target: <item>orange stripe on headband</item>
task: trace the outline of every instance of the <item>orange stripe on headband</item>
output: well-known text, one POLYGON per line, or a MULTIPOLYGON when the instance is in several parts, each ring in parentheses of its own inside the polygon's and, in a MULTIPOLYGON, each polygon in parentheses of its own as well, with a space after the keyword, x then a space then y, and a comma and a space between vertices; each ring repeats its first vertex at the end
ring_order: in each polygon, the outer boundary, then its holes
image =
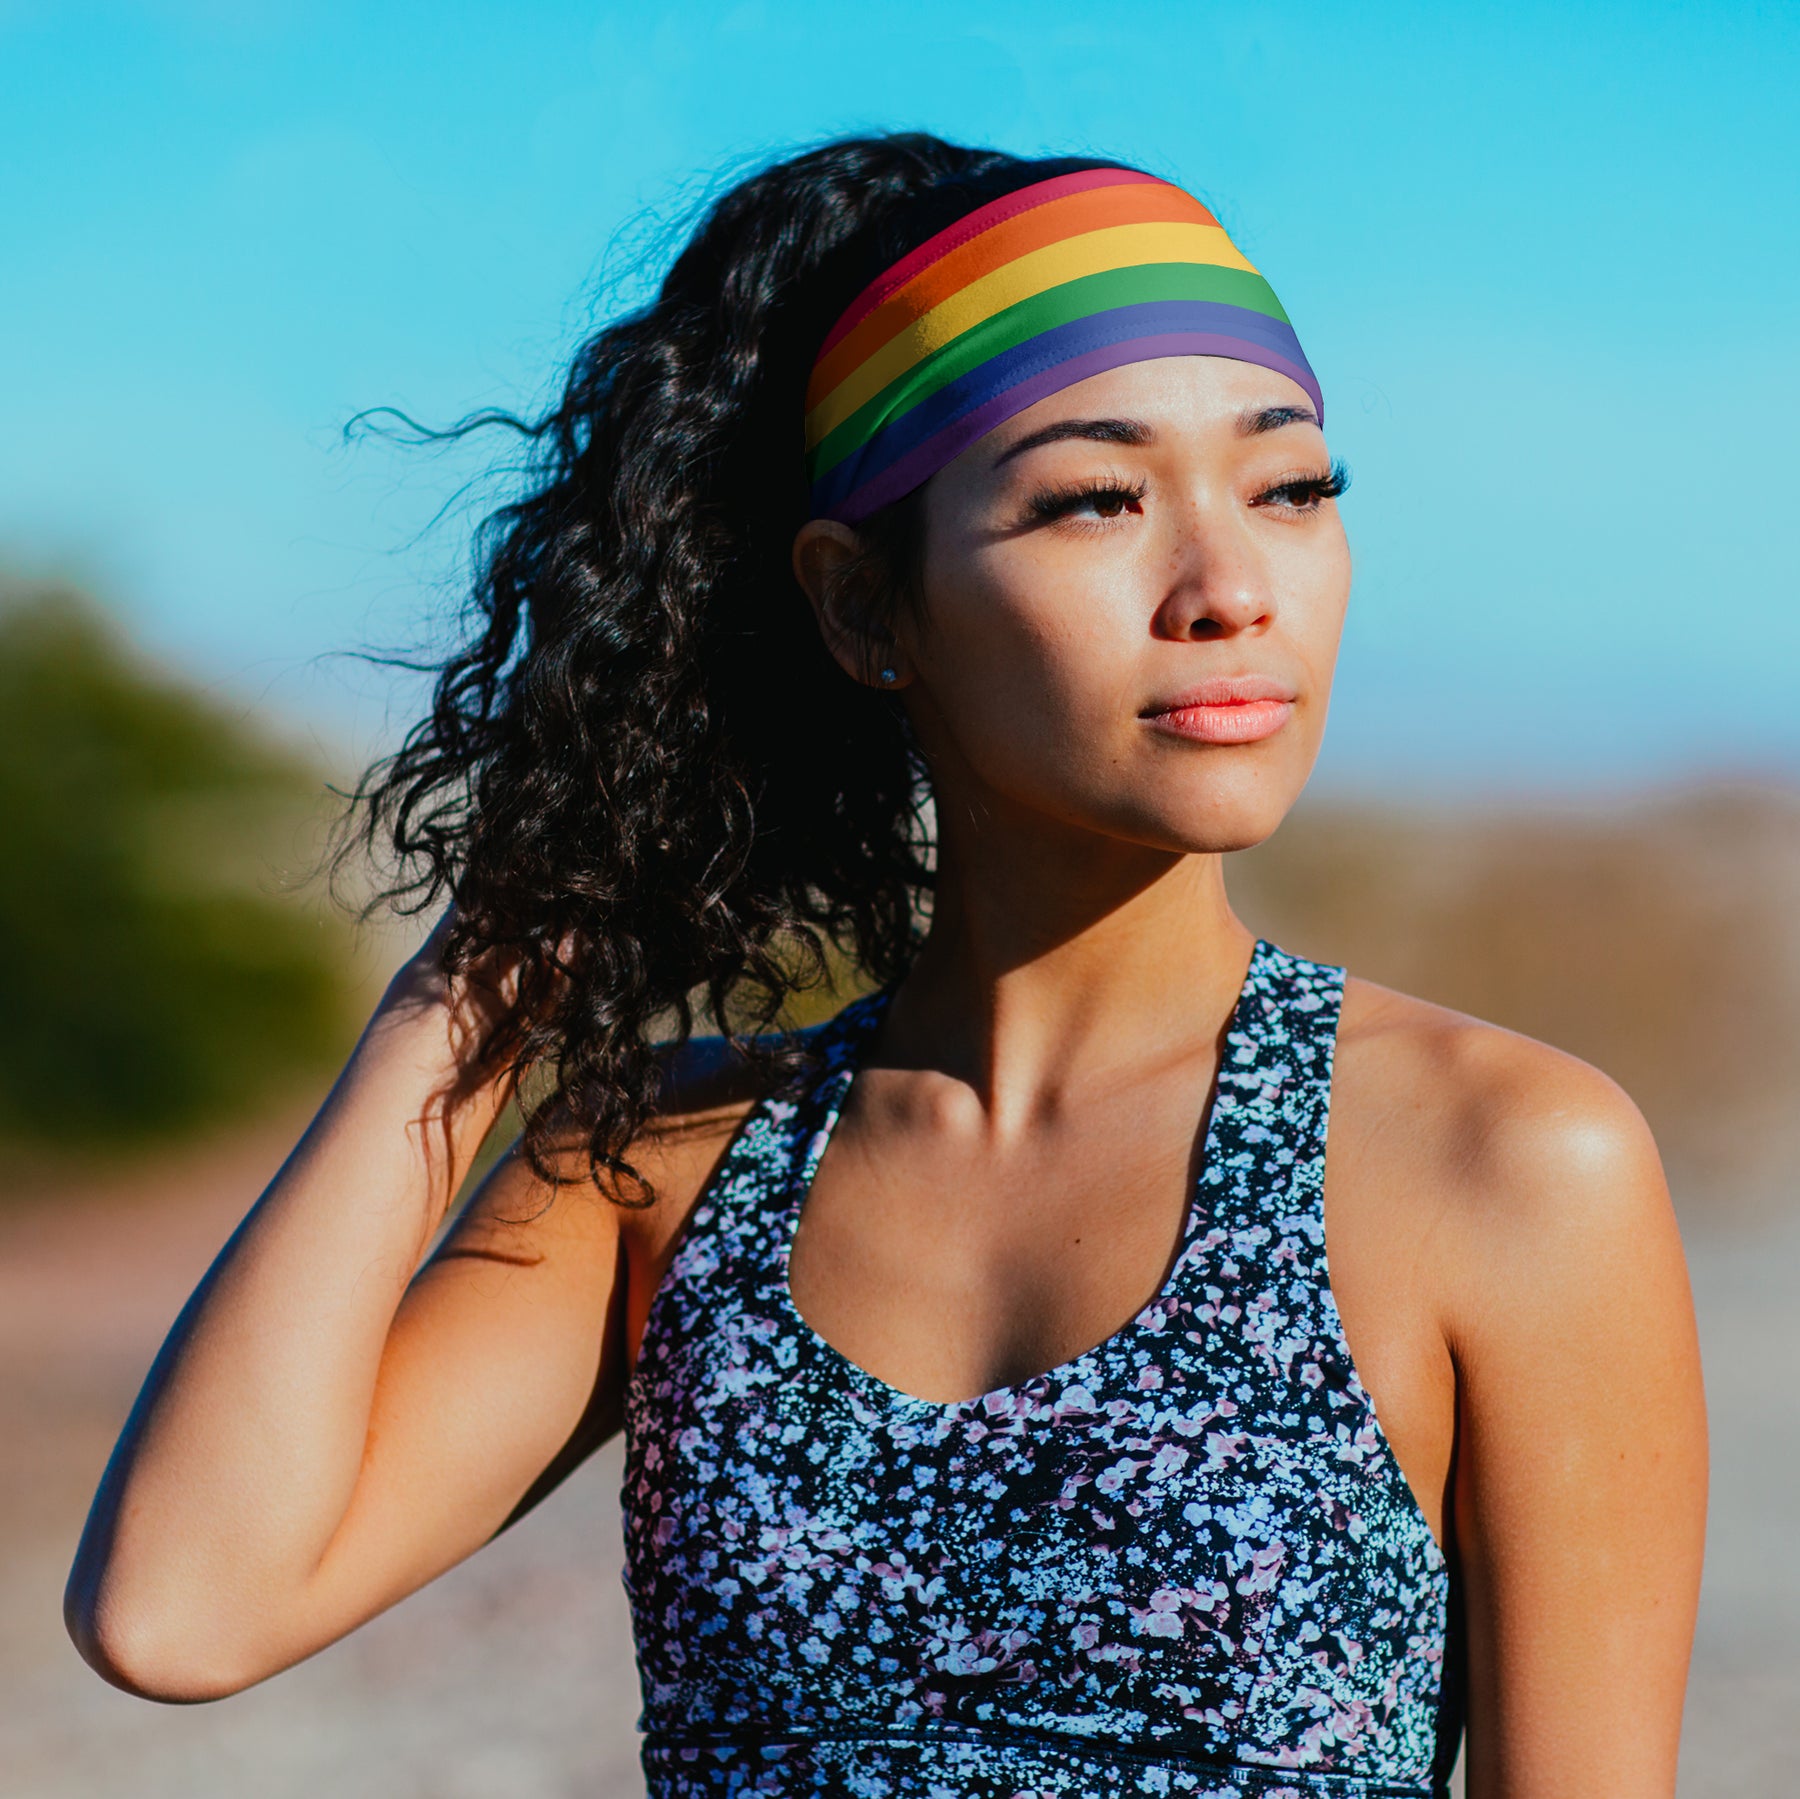
MULTIPOLYGON (((974 178, 974 192, 1014 184, 932 235, 864 286, 827 334, 808 377, 803 435, 813 515, 854 522, 906 495, 993 427, 1060 388, 1130 362, 1180 355, 1222 356, 1263 366, 1296 382, 1323 419, 1320 389, 1279 300, 1203 204, 1170 182, 1115 165, 1076 166, 1064 161, 1002 165, 974 178)), ((969 184, 948 183, 921 196, 939 219, 969 184)))
POLYGON ((1191 223, 1217 227, 1216 218, 1201 203, 1167 182, 1149 181, 1123 186, 1077 190, 1032 207, 946 249, 878 301, 816 360, 805 401, 809 412, 860 363, 916 320, 971 282, 1028 253, 1092 230, 1133 223, 1191 223))

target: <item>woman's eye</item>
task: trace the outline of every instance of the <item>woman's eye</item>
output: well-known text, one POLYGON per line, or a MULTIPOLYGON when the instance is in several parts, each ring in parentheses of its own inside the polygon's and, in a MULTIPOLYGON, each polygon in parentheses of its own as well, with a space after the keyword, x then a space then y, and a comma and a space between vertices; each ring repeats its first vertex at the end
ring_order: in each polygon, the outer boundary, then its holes
POLYGON ((1104 520, 1116 519, 1128 512, 1141 511, 1143 489, 1108 483, 1063 490, 1048 490, 1034 495, 1028 503, 1029 515, 1038 520, 1085 517, 1104 520))
POLYGON ((1131 496, 1119 490, 1101 490, 1088 496, 1088 502, 1099 515, 1108 518, 1118 516, 1132 500, 1131 496))
POLYGON ((1321 474, 1292 477, 1263 490, 1255 503, 1260 505, 1273 504, 1291 511, 1308 512, 1316 510, 1324 500, 1337 498, 1348 489, 1350 472, 1342 462, 1335 462, 1328 471, 1321 474))

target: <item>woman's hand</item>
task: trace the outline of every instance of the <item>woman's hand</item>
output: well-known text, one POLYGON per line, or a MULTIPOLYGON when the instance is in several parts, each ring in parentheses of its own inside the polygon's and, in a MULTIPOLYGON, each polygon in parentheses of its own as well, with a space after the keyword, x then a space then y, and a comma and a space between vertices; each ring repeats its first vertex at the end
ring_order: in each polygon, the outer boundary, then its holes
POLYGON ((474 958, 466 968, 453 975, 444 965, 444 953, 458 917, 454 901, 443 910, 423 944, 395 971, 377 1012, 411 1022, 430 1017, 441 1021, 447 1047, 464 1084, 478 1084, 484 1074, 479 1057, 488 1035, 517 1007, 522 967, 517 954, 491 949, 474 958))

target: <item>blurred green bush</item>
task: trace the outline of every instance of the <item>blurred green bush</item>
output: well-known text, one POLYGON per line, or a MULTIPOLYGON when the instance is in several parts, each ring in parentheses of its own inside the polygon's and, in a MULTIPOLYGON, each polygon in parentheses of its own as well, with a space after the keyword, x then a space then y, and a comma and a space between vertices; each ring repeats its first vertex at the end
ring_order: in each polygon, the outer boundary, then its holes
POLYGON ((349 929, 327 905, 282 890, 277 863, 308 860, 325 790, 323 773, 242 720, 234 710, 147 662, 99 607, 72 588, 0 582, 0 1092, 0 1143, 82 1158, 186 1133, 243 1112, 345 1051, 349 929))

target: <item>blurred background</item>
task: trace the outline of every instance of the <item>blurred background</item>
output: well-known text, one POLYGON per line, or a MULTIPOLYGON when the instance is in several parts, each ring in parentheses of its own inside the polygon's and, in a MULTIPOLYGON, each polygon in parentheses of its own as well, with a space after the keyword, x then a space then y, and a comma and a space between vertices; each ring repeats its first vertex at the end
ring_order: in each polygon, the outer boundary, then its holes
POLYGON ((0 1786, 30 1799, 215 1795, 625 1796, 636 1792, 634 1679, 618 1573, 616 1445, 472 1561, 300 1667, 218 1705, 159 1708, 105 1687, 63 1636, 59 1593, 104 1457, 181 1302, 303 1129, 417 926, 353 928, 313 876, 341 787, 412 721, 424 684, 380 657, 432 651, 455 626, 473 524, 509 490, 502 441, 421 450, 343 427, 362 408, 393 405, 436 425, 488 404, 531 409, 599 317, 646 294, 703 200, 758 162, 847 129, 916 126, 1029 154, 1112 153, 1201 193, 1284 298, 1323 382, 1359 575, 1324 758, 1307 800, 1280 833, 1230 871, 1239 911, 1282 944, 1547 1039, 1607 1069, 1644 1107, 1665 1150, 1695 1279, 1713 1420, 1715 1498, 1681 1777, 1684 1799, 1787 1791, 1800 1775, 1800 1312, 1800 555, 1782 457, 1800 393, 1796 319, 1800 16, 1790 5, 1383 5, 1309 15, 1257 4, 816 4, 347 6, 328 0, 0 0, 0 931, 0 1786))

